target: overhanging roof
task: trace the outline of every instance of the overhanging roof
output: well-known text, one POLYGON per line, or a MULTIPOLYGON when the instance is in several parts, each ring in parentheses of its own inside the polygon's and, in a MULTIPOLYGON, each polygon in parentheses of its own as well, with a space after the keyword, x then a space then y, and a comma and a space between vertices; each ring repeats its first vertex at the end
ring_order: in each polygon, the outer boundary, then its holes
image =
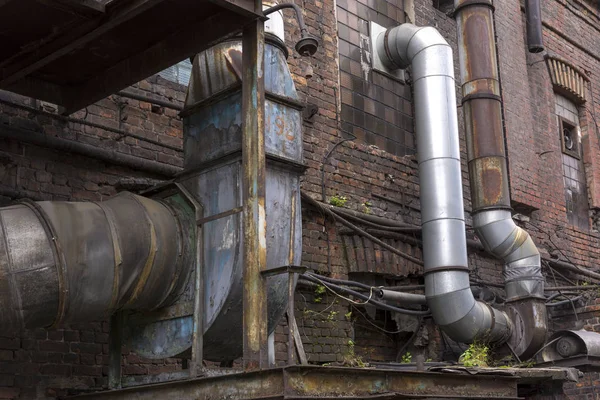
POLYGON ((74 112, 113 93, 160 71, 171 65, 207 48, 216 40, 239 31, 243 25, 257 18, 254 0, 0 0, 0 88, 57 104, 64 107, 66 113, 74 112))

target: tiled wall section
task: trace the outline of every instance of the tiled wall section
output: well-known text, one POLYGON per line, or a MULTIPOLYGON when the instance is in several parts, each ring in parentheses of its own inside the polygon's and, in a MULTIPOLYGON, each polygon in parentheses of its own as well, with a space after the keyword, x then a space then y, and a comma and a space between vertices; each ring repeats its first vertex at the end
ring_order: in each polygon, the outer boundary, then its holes
POLYGON ((341 117, 343 130, 356 136, 359 141, 376 146, 392 154, 401 156, 415 153, 415 147, 410 87, 401 81, 389 77, 371 69, 372 52, 369 34, 369 20, 385 27, 393 27, 405 21, 402 0, 342 0, 337 2, 341 102, 341 117))

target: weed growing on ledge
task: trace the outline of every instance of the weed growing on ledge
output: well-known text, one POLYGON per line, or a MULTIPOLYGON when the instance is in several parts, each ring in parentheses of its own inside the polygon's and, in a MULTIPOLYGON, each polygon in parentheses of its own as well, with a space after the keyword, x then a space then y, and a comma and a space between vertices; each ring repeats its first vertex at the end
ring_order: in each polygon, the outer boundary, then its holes
POLYGON ((412 356, 410 352, 406 352, 401 358, 401 363, 406 364, 411 363, 412 359, 412 356))
POLYGON ((338 207, 344 207, 346 204, 348 200, 346 196, 340 196, 336 195, 331 197, 329 202, 331 206, 332 205, 338 207))
POLYGON ((488 367, 488 357, 489 347, 485 345, 480 343, 474 342, 463 352, 459 359, 459 363, 464 365, 466 367, 488 367))
POLYGON ((344 355, 343 364, 345 366, 364 368, 368 367, 368 363, 364 362, 361 357, 355 354, 355 344, 353 340, 348 340, 348 352, 344 355))

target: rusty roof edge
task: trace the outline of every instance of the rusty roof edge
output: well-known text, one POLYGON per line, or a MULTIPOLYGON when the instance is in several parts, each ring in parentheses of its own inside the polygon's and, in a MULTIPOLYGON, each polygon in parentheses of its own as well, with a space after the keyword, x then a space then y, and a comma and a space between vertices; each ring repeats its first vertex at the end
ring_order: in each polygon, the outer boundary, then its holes
POLYGON ((473 375, 495 376, 499 374, 505 376, 512 376, 519 380, 518 384, 527 383, 539 383, 550 380, 554 381, 573 382, 577 382, 582 375, 578 369, 570 367, 553 367, 531 368, 505 368, 483 367, 465 367, 457 365, 458 366, 443 366, 430 368, 429 371, 452 373, 466 373, 473 375))

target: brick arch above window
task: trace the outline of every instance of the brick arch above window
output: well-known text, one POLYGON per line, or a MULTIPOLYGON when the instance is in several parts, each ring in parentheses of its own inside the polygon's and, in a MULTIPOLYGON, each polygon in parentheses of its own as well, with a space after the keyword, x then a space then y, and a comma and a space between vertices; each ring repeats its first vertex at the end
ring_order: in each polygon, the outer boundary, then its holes
POLYGON ((546 63, 554 89, 558 93, 567 96, 574 101, 581 104, 586 102, 586 87, 589 81, 589 79, 577 68, 571 64, 557 57, 551 56, 546 56, 546 63))

